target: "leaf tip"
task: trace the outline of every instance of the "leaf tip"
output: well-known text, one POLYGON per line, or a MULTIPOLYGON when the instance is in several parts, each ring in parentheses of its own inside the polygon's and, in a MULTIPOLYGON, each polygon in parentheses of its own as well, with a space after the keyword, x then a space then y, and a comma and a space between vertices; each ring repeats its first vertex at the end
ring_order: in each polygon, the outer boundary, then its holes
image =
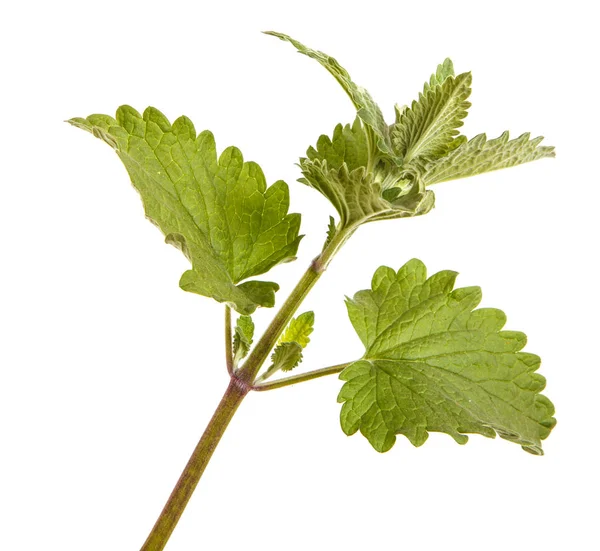
POLYGON ((267 31, 261 31, 263 35, 264 34, 269 36, 273 36, 282 40, 286 40, 289 38, 285 34, 274 31, 269 30, 267 31))
POLYGON ((87 119, 79 117, 75 117, 70 119, 64 120, 63 122, 67 123, 77 128, 90 132, 92 132, 92 126, 87 119))

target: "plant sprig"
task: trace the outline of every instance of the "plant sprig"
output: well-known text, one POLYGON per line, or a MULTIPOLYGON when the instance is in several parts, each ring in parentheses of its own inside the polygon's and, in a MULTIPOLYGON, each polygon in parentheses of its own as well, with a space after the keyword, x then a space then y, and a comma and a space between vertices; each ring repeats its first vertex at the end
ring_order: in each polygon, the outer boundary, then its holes
POLYGON ((414 258, 397 270, 382 265, 374 274, 370 289, 357 292, 346 304, 351 322, 366 349, 362 357, 336 365, 270 380, 273 375, 297 369, 314 328, 315 314, 309 311, 294 317, 303 301, 343 245, 364 223, 425 215, 433 209, 435 197, 430 185, 553 156, 555 151, 526 134, 509 141, 508 131, 489 141, 483 133, 469 140, 459 132, 470 106, 471 73, 456 74, 449 58, 440 64, 410 107, 395 107, 395 121, 389 125, 371 95, 353 82, 348 72, 331 56, 305 46, 285 34, 269 32, 318 62, 331 73, 349 97, 358 112, 354 121, 336 126, 331 136, 322 135, 300 160, 301 181, 329 199, 339 218, 331 217, 324 245, 258 340, 251 315, 258 307, 273 308, 279 284, 255 278, 280 263, 294 261, 300 242, 300 215, 289 213, 289 190, 282 180, 268 186, 259 165, 244 160, 238 148, 228 147, 219 154, 210 131, 197 132, 190 119, 182 116, 172 123, 154 107, 140 113, 128 105, 119 108, 115 117, 96 115, 67 121, 103 140, 117 151, 143 201, 146 215, 163 233, 166 241, 180 249, 192 265, 181 277, 180 288, 225 303, 226 366, 231 380, 222 400, 141 551, 163 550, 221 437, 242 400, 249 392, 271 390, 337 373, 344 383, 339 394, 342 430, 349 435, 360 431, 378 452, 388 451, 400 434, 419 447, 433 430, 446 433, 463 445, 471 433, 503 438, 538 456, 555 423, 553 404, 541 394, 546 380, 537 373, 540 357, 522 350, 527 340, 523 333, 503 329, 507 318, 501 310, 477 307, 482 297, 479 287, 454 288, 457 272, 443 271, 428 277, 424 264, 414 258), (232 310, 238 314, 233 326, 232 310))

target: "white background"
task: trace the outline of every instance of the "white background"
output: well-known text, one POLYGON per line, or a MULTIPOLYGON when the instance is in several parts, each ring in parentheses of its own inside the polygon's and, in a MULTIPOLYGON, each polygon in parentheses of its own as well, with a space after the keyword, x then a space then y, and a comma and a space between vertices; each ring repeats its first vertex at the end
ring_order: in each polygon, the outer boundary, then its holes
MULTIPOLYGON (((354 110, 337 84, 318 64, 260 30, 276 29, 338 57, 358 83, 368 88, 391 120, 393 104, 411 101, 439 62, 450 55, 458 72, 473 70, 473 106, 463 131, 468 135, 532 132, 557 147, 557 158, 438 186, 436 210, 421 219, 383 222, 363 227, 340 254, 305 304, 316 311, 316 329, 301 369, 312 369, 360 357, 362 348, 347 319, 342 298, 368 286, 373 272, 381 263, 397 268, 416 255, 432 272, 445 268, 460 271, 459 285, 482 285, 485 306, 498 306, 508 314, 507 328, 528 332, 528 350, 540 354, 559 423, 545 444, 545 457, 532 457, 510 442, 473 436, 465 447, 456 445, 448 435, 432 434, 424 447, 414 448, 402 437, 388 454, 378 455, 359 434, 348 439, 339 428, 336 377, 248 397, 223 439, 167 549, 171 551, 249 549, 271 550, 342 549, 454 550, 597 549, 598 544, 598 274, 598 39, 590 2, 231 2, 58 2, 15 2, 2 9, 0 38, 2 66, 0 327, 0 547, 7 551, 134 551, 139 549, 228 382, 223 361, 222 305, 179 290, 177 283, 188 262, 143 217, 141 203, 115 153, 102 142, 61 122, 73 116, 114 112, 119 104, 159 107, 171 120, 182 114, 215 133, 219 150, 233 143, 263 167, 270 183, 281 177, 291 184, 292 210, 304 213, 299 261, 278 267, 271 274, 281 285, 279 305, 322 243, 330 207, 316 192, 297 183, 297 157, 338 122, 352 121, 354 110)), ((265 327, 273 311, 256 314, 258 328, 265 327)))

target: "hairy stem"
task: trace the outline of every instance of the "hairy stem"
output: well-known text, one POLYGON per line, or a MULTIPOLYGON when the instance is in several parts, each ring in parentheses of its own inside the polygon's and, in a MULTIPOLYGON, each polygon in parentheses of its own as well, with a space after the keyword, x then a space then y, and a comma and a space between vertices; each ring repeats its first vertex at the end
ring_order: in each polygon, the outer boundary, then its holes
MULTIPOLYGON (((282 306, 242 367, 234 371, 231 343, 231 310, 226 306, 225 320, 226 354, 228 369, 231 375, 231 381, 219 405, 187 464, 141 551, 162 551, 167 543, 225 430, 242 400, 251 389, 257 374, 280 335, 306 296, 325 270, 335 254, 351 235, 355 229, 339 229, 317 258, 313 260, 310 266, 282 306)), ((256 390, 264 390, 275 386, 259 385, 256 390)), ((306 378, 306 373, 303 380, 307 380, 328 374, 324 373, 306 378)), ((286 386, 280 380, 271 385, 286 386)), ((329 369, 338 369, 342 366, 335 366, 329 369)))
POLYGON ((226 362, 227 370, 230 375, 233 373, 234 366, 233 361, 232 332, 231 308, 225 305, 225 342, 226 362))
POLYGON ((339 373, 345 369, 349 365, 354 362, 349 362, 332 366, 331 366, 284 378, 268 383, 255 384, 252 388, 252 390, 259 391, 263 391, 275 389, 318 378, 325 376, 339 373))
POLYGON ((221 401, 181 475, 163 510, 146 541, 140 551, 162 551, 166 545, 204 471, 215 449, 234 414, 250 388, 233 377, 221 401))

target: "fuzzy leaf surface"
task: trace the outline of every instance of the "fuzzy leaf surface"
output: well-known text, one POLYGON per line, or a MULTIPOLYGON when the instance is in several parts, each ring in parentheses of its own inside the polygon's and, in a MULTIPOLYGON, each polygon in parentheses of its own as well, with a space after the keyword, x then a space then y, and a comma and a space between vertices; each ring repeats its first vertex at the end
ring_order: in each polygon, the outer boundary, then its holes
POLYGON ((255 327, 251 316, 242 316, 238 317, 234 333, 233 342, 233 352, 236 363, 247 355, 249 351, 253 341, 255 327))
POLYGON ((430 89, 443 84, 448 77, 455 76, 453 63, 450 58, 446 58, 441 64, 439 64, 434 74, 432 74, 429 81, 425 83, 423 93, 424 94, 430 89))
POLYGON ((400 191, 399 195, 388 200, 384 194, 381 184, 375 181, 375 174, 367 172, 363 166, 350 171, 345 163, 338 169, 330 168, 327 162, 316 158, 315 160, 301 159, 300 166, 304 177, 300 181, 322 193, 332 204, 339 214, 341 227, 346 228, 356 226, 367 222, 379 220, 409 217, 425 214, 433 208, 434 202, 434 194, 430 191, 422 190, 420 186, 410 186, 405 190, 400 191))
POLYGON ((289 342, 296 342, 304 349, 310 341, 309 337, 313 330, 315 316, 313 311, 308 311, 293 319, 279 339, 279 344, 289 342))
POLYGON ((530 133, 525 133, 513 140, 509 140, 509 134, 508 130, 496 139, 488 140, 485 134, 481 134, 460 145, 443 158, 424 164, 421 170, 426 186, 455 179, 462 178, 517 165, 547 157, 555 157, 554 146, 539 146, 544 137, 530 138, 530 133))
POLYGON ((331 216, 330 216, 326 235, 326 239, 324 245, 325 248, 331 241, 334 237, 336 233, 336 224, 335 219, 331 216))
POLYGON ((282 33, 267 31, 266 34, 279 38, 290 43, 301 53, 319 62, 336 80, 348 95, 356 109, 359 118, 374 132, 377 146, 384 152, 388 154, 394 153, 391 148, 388 126, 379 107, 375 102, 367 90, 355 84, 346 70, 339 63, 336 59, 323 52, 309 48, 291 37, 282 33))
POLYGON ((268 373, 273 373, 280 370, 284 372, 288 372, 295 368, 302 360, 302 346, 296 342, 284 342, 277 345, 271 356, 272 366, 269 368, 268 373))
POLYGON ((229 303, 240 313, 249 314, 259 306, 272 306, 278 285, 272 282, 256 281, 242 281, 267 271, 277 264, 294 259, 299 243, 300 214, 288 214, 289 192, 286 182, 278 181, 268 188, 261 168, 255 162, 245 162, 239 149, 229 146, 218 157, 213 134, 207 130, 197 134, 192 122, 187 117, 180 117, 172 125, 163 114, 150 106, 142 115, 128 105, 118 108, 116 119, 106 115, 93 115, 85 119, 75 118, 68 122, 88 131, 114 148, 127 169, 133 184, 141 196, 147 218, 160 228, 168 242, 180 249, 192 263, 192 269, 185 272, 179 283, 183 289, 229 303))
POLYGON ((463 125, 463 120, 467 115, 467 111, 471 104, 467 100, 471 92, 471 73, 464 73, 455 77, 447 75, 447 71, 442 68, 439 76, 433 77, 430 82, 435 83, 433 87, 427 85, 423 93, 419 95, 419 100, 413 102, 411 107, 401 114, 399 122, 392 126, 392 140, 396 153, 404 158, 405 164, 418 157, 428 158, 435 158, 445 154, 460 131, 456 130, 463 125), (437 85, 438 79, 443 79, 441 84, 437 85))
POLYGON ((326 162, 329 168, 338 169, 345 163, 350 171, 354 170, 360 167, 366 167, 368 162, 368 151, 367 138, 360 120, 357 117, 352 125, 346 124, 347 125, 338 124, 335 128, 331 138, 327 135, 323 134, 318 138, 316 147, 310 146, 307 151, 307 158, 312 161, 318 160, 322 162, 326 162))
POLYGON ((521 351, 527 341, 524 333, 502 330, 507 318, 502 311, 491 308, 475 309, 482 297, 479 287, 453 289, 456 272, 442 271, 428 278, 423 263, 413 258, 397 272, 387 267, 381 267, 374 274, 371 289, 358 292, 347 304, 350 319, 366 349, 364 357, 346 368, 339 377, 345 382, 337 400, 342 403, 341 422, 344 433, 350 435, 360 430, 377 451, 384 452, 392 447, 398 434, 403 434, 416 446, 423 445, 431 431, 448 433, 461 445, 467 442, 467 433, 477 433, 489 437, 498 436, 520 444, 527 452, 542 455, 541 441, 547 437, 555 423, 553 404, 541 393, 546 380, 536 372, 540 364, 539 356, 521 351))

